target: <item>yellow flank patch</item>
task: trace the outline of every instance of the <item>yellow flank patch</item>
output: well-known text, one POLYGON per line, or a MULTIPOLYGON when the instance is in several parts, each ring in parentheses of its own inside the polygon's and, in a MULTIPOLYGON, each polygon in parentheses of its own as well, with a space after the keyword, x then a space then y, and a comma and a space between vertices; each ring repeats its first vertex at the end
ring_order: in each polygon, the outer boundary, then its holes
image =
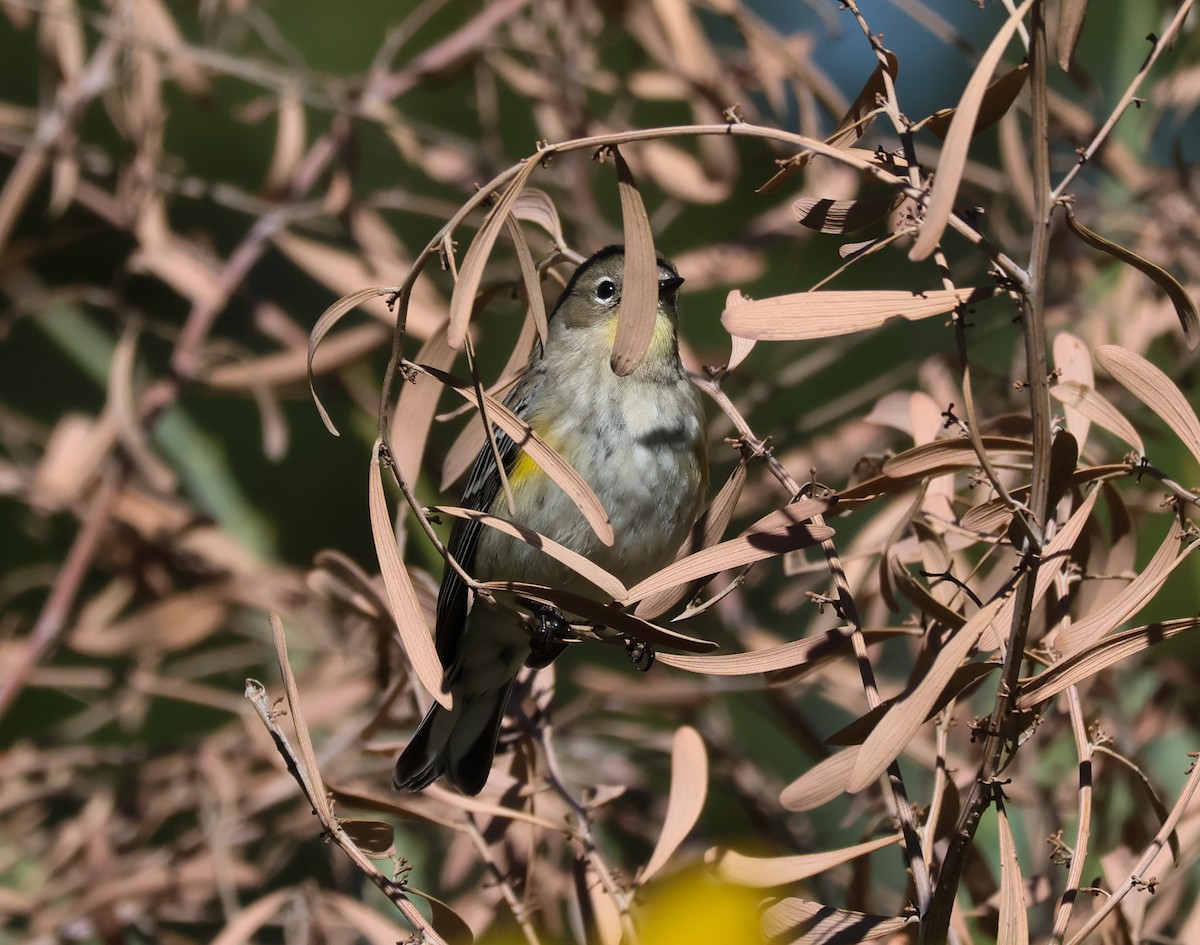
POLYGON ((525 483, 531 480, 534 476, 543 474, 541 469, 527 453, 522 451, 508 474, 509 486, 514 490, 518 490, 525 483))

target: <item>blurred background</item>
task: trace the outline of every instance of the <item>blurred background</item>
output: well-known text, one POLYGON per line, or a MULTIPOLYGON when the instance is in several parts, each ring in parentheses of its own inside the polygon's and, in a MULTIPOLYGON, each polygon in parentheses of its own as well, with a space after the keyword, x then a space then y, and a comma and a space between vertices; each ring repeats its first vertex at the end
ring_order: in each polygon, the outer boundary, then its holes
MULTIPOLYGON (((381 601, 365 488, 393 316, 381 298, 362 305, 324 342, 315 364, 316 387, 342 436, 325 431, 305 384, 308 333, 327 306, 360 288, 399 284, 416 256, 474 190, 548 141, 635 128, 742 121, 825 138, 877 66, 860 26, 837 2, 511 0, 334 5, 313 0, 0 0, 0 687, 0 940, 45 942, 394 941, 408 933, 389 905, 329 843, 242 693, 247 676, 282 694, 266 613, 281 612, 317 757, 346 817, 353 802, 392 823, 412 884, 440 895, 477 934, 518 930, 517 898, 546 942, 575 940, 590 921, 576 839, 390 792, 390 768, 421 710, 381 601)), ((587 804, 602 858, 619 877, 644 865, 664 820, 673 730, 686 721, 709 746, 710 796, 676 865, 693 867, 714 844, 779 855, 849 845, 879 829, 879 806, 843 796, 819 818, 778 810, 779 789, 828 752, 821 740, 866 709, 850 658, 801 681, 632 670, 619 648, 584 645, 530 685, 529 712, 554 721, 564 779, 587 804)), ((646 201, 658 246, 685 275, 683 336, 692 368, 727 364, 731 342, 719 319, 730 290, 757 298, 809 289, 902 222, 898 212, 861 233, 838 237, 800 225, 797 199, 888 196, 856 172, 820 159, 776 188, 763 188, 795 150, 764 139, 668 138, 624 149, 646 201)), ((957 399, 955 340, 946 320, 936 318, 818 342, 759 344, 723 387, 793 477, 842 488, 914 438, 907 397, 921 390, 943 409, 957 399)), ((1191 284, 1200 273, 1196 235, 1197 39, 1189 25, 1073 191, 1080 216, 1191 284)), ((1169 362, 1188 395, 1194 362, 1181 350, 1174 313, 1151 282, 1056 231, 1048 321, 1095 344, 1114 341, 1169 362)), ((1001 3, 895 1, 863 5, 871 29, 898 58, 897 95, 911 122, 955 104, 1006 11, 1001 3)), ((1070 74, 1053 69, 1054 179, 1069 169, 1140 67, 1175 3, 1093 0, 1070 74)), ((1193 639, 1166 642, 1124 679, 1097 692, 1098 717, 1171 801, 1184 783, 1179 753, 1200 748, 1193 639)), ((840 624, 806 595, 830 589, 819 555, 763 563, 683 629, 719 641, 727 652, 778 645, 840 624)), ((561 250, 586 255, 622 235, 612 170, 584 151, 555 158, 530 179, 557 216, 525 227, 551 303, 571 269, 561 250)), ((960 202, 978 205, 980 230, 1019 261, 1028 255, 1028 103, 1024 98, 973 143, 960 202)), ((991 419, 1022 411, 1019 325, 1005 300, 979 305, 971 342, 977 400, 991 419)), ((515 257, 503 237, 487 268, 475 336, 484 378, 500 376, 526 314, 515 257)), ((890 915, 903 909, 907 880, 894 847, 806 881, 812 897, 890 915)), ((920 289, 941 285, 933 265, 908 262, 907 240, 856 260, 830 287, 920 289)), ((456 502, 461 485, 444 468, 467 418, 444 396, 415 481, 421 502, 456 502)), ((1076 758, 1047 748, 1020 850, 1036 861, 1055 822, 1050 798, 1076 758)), ((410 357, 446 317, 453 278, 431 264, 414 292, 406 345, 410 357)), ((1136 845, 1156 827, 1129 786, 1106 797, 1105 842, 1136 845)), ((1142 616, 1148 621, 1200 610, 1197 567, 1189 559, 1142 616)), ((729 534, 788 500, 761 462, 754 462, 729 534)), ((442 562, 404 514, 396 535, 428 607, 442 562)), ((1193 461, 1154 418, 1134 413, 1158 465, 1194 485, 1193 461)), ((1194 844, 1190 870, 1154 929, 1199 928, 1194 844)), ((732 422, 711 407, 714 491, 739 464, 732 422)), ((991 285, 986 260, 963 241, 945 241, 958 285, 991 285)), ((914 616, 865 586, 859 608, 870 625, 899 627, 914 616)), ((1166 531, 1149 494, 1130 501, 1148 537, 1137 553, 1145 561, 1166 531)), ((904 682, 912 648, 901 638, 872 651, 895 668, 892 691, 904 682)), ((858 147, 896 149, 894 131, 880 118, 858 147)), ((551 796, 538 815, 559 823, 571 806, 551 796)), ((921 160, 936 166, 940 140, 919 136, 921 160)), ((482 214, 455 233, 459 263, 482 214)), ((1093 458, 1120 457, 1119 443, 1103 441, 1093 458)), ((867 525, 835 522, 844 543, 867 525)), ((975 916, 986 942, 995 910, 975 916)), ((1014 39, 1002 70, 1023 59, 1014 39)))

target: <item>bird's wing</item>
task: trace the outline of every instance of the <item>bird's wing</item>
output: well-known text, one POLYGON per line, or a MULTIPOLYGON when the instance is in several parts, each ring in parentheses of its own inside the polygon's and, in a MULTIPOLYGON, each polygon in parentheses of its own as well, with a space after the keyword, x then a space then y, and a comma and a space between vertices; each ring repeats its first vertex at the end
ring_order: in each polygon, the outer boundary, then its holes
MULTIPOLYGON (((449 672, 456 663, 469 609, 466 585, 456 570, 447 565, 440 586, 436 611, 435 644, 443 669, 449 672)), ((501 489, 501 479, 490 444, 485 444, 474 462, 463 492, 461 504, 464 508, 489 512, 501 489)), ((473 567, 480 532, 483 527, 480 522, 464 519, 455 519, 446 549, 465 570, 470 571, 473 567)), ((527 373, 512 389, 504 402, 519 417, 527 412, 533 388, 527 373)), ((512 470, 521 452, 516 443, 504 432, 495 430, 496 447, 506 475, 512 470)))

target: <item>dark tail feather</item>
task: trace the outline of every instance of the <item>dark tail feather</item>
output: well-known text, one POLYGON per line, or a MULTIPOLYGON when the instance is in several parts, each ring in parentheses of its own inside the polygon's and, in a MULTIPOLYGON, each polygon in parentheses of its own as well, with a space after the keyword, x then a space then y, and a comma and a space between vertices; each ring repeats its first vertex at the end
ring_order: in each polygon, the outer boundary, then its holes
POLYGON ((460 691, 454 692, 455 709, 448 711, 435 703, 400 756, 394 769, 393 784, 398 789, 421 790, 443 774, 464 794, 477 795, 488 779, 494 758, 500 727, 512 688, 511 681, 497 692, 477 693, 468 697, 460 691))

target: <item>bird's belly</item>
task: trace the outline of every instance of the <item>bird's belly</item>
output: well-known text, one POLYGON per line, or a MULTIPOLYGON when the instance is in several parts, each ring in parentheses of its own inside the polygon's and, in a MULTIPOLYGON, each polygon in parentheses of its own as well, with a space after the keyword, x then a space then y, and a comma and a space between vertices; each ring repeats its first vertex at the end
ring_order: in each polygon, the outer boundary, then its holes
MULTIPOLYGON (((615 437, 581 437, 590 447, 564 453, 599 497, 613 525, 614 541, 610 547, 603 544, 565 493, 541 471, 523 476, 514 485, 521 523, 587 557, 629 586, 669 563, 687 535, 698 511, 702 487, 701 426, 699 421, 686 423, 672 436, 656 440, 627 428, 615 437)), ((563 565, 530 546, 486 528, 480 538, 476 560, 478 575, 483 580, 513 580, 556 586, 591 595, 597 592, 563 565)), ((493 506, 494 514, 509 517, 502 495, 493 506)))

